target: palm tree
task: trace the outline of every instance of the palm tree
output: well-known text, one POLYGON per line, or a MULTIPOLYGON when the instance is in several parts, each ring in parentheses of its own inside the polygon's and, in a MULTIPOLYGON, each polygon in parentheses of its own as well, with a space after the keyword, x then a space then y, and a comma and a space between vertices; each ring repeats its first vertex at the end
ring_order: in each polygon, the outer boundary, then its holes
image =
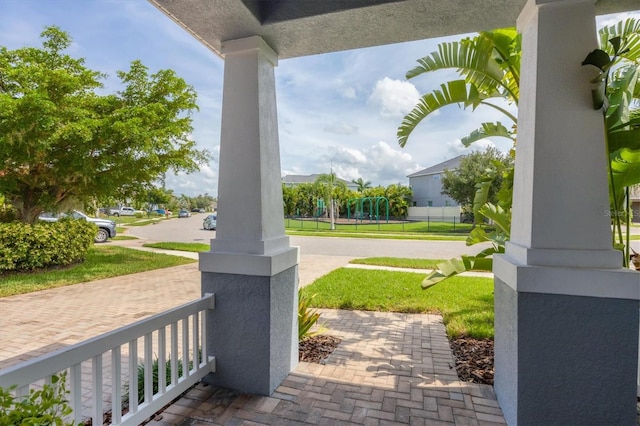
POLYGON ((352 180, 352 184, 353 183, 357 185, 357 192, 362 193, 366 190, 365 189, 371 188, 371 181, 364 181, 361 177, 356 180, 352 180))
POLYGON ((320 185, 325 200, 329 200, 329 205, 327 206, 330 218, 331 230, 335 230, 335 221, 334 190, 337 187, 346 188, 345 182, 337 178, 336 174, 332 172, 328 174, 322 174, 317 177, 315 181, 316 184, 320 185))

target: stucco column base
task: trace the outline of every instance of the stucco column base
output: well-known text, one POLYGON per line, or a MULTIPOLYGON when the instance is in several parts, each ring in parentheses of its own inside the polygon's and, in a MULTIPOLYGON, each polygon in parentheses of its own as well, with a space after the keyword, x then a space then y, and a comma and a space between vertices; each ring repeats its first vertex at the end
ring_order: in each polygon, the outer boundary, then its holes
POLYGON ((640 281, 637 273, 628 270, 586 271, 581 268, 569 268, 517 265, 504 256, 496 257, 495 274, 495 390, 508 425, 579 425, 635 424, 638 358, 639 308, 640 281), (536 291, 534 277, 540 283, 540 277, 546 277, 545 288, 558 287, 588 288, 591 295, 562 294, 558 292, 536 291), (597 289, 610 290, 609 296, 593 296, 597 289), (616 283, 616 290, 612 290, 612 283, 616 283))
POLYGON ((295 265, 272 276, 259 276, 206 272, 202 272, 202 293, 215 293, 216 307, 210 314, 207 332, 209 344, 208 351, 216 357, 216 372, 205 377, 204 382, 210 384, 254 394, 271 395, 298 363, 297 320, 297 299, 298 267, 295 265))

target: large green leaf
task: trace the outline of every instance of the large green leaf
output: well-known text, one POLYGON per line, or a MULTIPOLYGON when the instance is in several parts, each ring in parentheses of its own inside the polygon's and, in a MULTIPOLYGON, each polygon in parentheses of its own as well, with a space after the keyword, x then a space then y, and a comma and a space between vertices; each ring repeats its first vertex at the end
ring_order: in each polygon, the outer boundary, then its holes
POLYGON ((489 257, 480 258, 476 257, 462 256, 462 258, 455 258, 438 264, 436 269, 429 274, 423 281, 421 285, 423 289, 430 287, 442 281, 462 273, 473 270, 491 272, 493 259, 489 257))
POLYGON ((608 133, 608 140, 609 148, 610 152, 614 153, 624 148, 627 148, 633 150, 640 150, 640 126, 632 129, 626 130, 621 130, 608 133))
POLYGON ((511 139, 512 141, 516 141, 515 140, 513 133, 505 127, 500 121, 493 123, 482 123, 481 128, 475 130, 467 136, 461 139, 462 144, 467 147, 473 143, 479 140, 491 137, 503 137, 511 139))
POLYGON ((616 190, 621 189, 628 186, 632 186, 640 183, 640 149, 633 150, 626 148, 622 148, 612 153, 610 157, 611 163, 611 167, 613 172, 616 190))
POLYGON ((502 233, 508 236, 510 235, 511 221, 510 214, 501 207, 491 203, 487 203, 479 209, 479 213, 483 216, 493 221, 494 224, 500 229, 502 233))
POLYGON ((492 173, 478 181, 475 186, 476 190, 473 202, 474 223, 479 224, 483 222, 484 218, 481 212, 481 208, 487 203, 491 186, 495 177, 495 173, 492 173))
POLYGON ((616 51, 615 47, 609 41, 617 37, 621 37, 621 43, 618 54, 623 58, 632 61, 637 61, 640 57, 640 20, 634 18, 630 18, 610 26, 604 27, 599 30, 600 47, 611 56, 615 55, 616 51))
POLYGON ((517 120, 515 116, 504 109, 487 101, 493 96, 488 97, 478 91, 474 85, 468 84, 463 80, 454 80, 441 85, 440 88, 433 91, 422 96, 415 107, 404 118, 397 132, 398 142, 401 147, 405 146, 409 136, 421 121, 437 110, 446 106, 457 104, 466 108, 470 107, 474 109, 481 104, 495 109, 501 112, 515 122, 517 120))

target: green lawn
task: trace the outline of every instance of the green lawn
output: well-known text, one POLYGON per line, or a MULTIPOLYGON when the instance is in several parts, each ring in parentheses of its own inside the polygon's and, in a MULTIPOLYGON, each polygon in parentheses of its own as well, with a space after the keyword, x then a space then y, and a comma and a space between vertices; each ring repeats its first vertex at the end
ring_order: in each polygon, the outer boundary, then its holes
POLYGON ((374 257, 370 258, 353 259, 348 263, 355 264, 360 264, 392 267, 416 269, 423 269, 428 270, 435 269, 438 263, 445 261, 441 259, 420 259, 406 258, 384 257, 374 257))
POLYGON ((177 256, 153 253, 115 246, 104 245, 96 246, 90 249, 86 261, 80 264, 70 266, 63 269, 9 274, 0 275, 0 297, 9 296, 96 280, 106 278, 180 265, 195 262, 195 260, 177 256))
POLYGON ((423 291, 420 285, 424 278, 424 274, 343 268, 334 271, 317 280, 313 284, 302 289, 303 294, 308 296, 316 295, 312 300, 312 306, 317 307, 339 309, 419 313, 435 312, 442 313, 448 336, 452 337, 464 335, 480 338, 493 337, 493 280, 489 278, 469 277, 455 277, 423 291))
POLYGON ((143 247, 158 248, 158 249, 171 250, 193 252, 200 252, 207 251, 211 248, 209 244, 199 243, 192 243, 170 242, 159 242, 157 243, 147 243, 143 244, 143 247))
POLYGON ((432 240, 455 241, 466 241, 466 234, 431 233, 427 234, 407 233, 404 234, 396 233, 385 234, 376 232, 366 232, 361 230, 350 232, 346 232, 334 230, 324 229, 315 230, 311 229, 296 229, 286 228, 286 234, 292 236, 309 236, 332 237, 362 238, 375 239, 419 240, 432 240))
MULTIPOLYGON (((376 232, 399 233, 419 233, 442 232, 464 234, 468 233, 472 228, 472 224, 465 224, 457 222, 436 221, 418 222, 414 222, 386 223, 386 221, 375 222, 365 221, 356 221, 352 219, 349 223, 340 222, 335 224, 335 230, 339 232, 376 232)), ((285 225, 288 230, 330 230, 330 222, 326 219, 317 220, 311 219, 299 219, 285 218, 285 225)))

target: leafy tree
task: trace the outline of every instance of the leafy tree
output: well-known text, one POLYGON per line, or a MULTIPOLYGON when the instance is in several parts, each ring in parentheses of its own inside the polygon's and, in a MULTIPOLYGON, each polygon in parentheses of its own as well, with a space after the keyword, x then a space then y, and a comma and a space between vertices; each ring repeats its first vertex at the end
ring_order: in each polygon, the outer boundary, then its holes
POLYGON ((356 184, 358 187, 356 192, 363 193, 366 189, 371 188, 371 181, 364 181, 361 177, 356 180, 352 180, 352 183, 356 184))
POLYGON ((488 175, 496 177, 492 181, 489 191, 488 201, 495 204, 497 203, 497 194, 502 184, 504 171, 512 167, 513 163, 510 156, 502 154, 500 151, 493 147, 489 147, 483 152, 473 152, 461 159, 459 167, 454 170, 445 170, 442 177, 442 185, 443 189, 442 194, 449 196, 459 204, 467 211, 471 211, 476 191, 475 185, 479 180, 488 175))
POLYGON ((412 189, 410 187, 399 184, 392 184, 386 188, 385 195, 389 202, 390 216, 398 218, 405 218, 408 214, 409 203, 413 195, 412 189))
POLYGON ((28 47, 15 50, 0 49, 0 191, 18 211, 22 222, 33 223, 44 209, 60 209, 65 202, 87 203, 95 199, 133 199, 153 182, 158 180, 167 170, 192 172, 211 158, 208 152, 198 150, 190 136, 192 130, 190 114, 197 109, 195 90, 170 70, 163 70, 151 75, 141 62, 133 61, 129 70, 117 72, 123 87, 118 93, 102 95, 97 92, 105 75, 87 68, 82 59, 74 58, 64 53, 72 41, 68 34, 56 27, 47 27, 42 33, 42 48, 28 47))
POLYGON ((300 194, 299 188, 295 186, 290 186, 283 184, 282 186, 283 194, 284 214, 287 216, 291 216, 296 214, 297 207, 296 207, 300 194))

